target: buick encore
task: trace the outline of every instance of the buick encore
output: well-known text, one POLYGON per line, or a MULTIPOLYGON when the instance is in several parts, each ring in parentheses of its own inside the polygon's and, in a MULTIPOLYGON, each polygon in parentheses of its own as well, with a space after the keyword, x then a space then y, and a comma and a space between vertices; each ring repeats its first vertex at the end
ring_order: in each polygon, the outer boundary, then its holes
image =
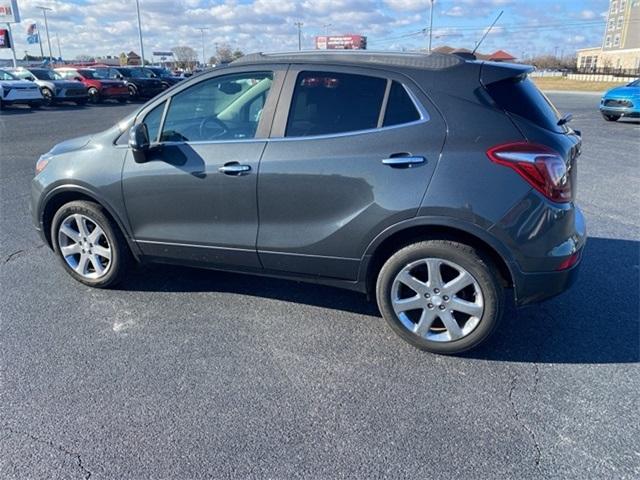
POLYGON ((279 54, 255 54, 180 82, 107 131, 61 143, 38 159, 32 187, 33 222, 70 276, 86 285, 103 288, 120 282, 133 262, 163 262, 294 279, 352 289, 374 297, 384 318, 399 336, 420 349, 443 354, 460 352, 479 345, 498 327, 507 301, 520 305, 541 301, 566 290, 575 278, 586 238, 584 218, 576 203, 576 166, 582 139, 527 76, 532 67, 478 61, 445 54, 402 54, 359 52, 308 52, 279 54))

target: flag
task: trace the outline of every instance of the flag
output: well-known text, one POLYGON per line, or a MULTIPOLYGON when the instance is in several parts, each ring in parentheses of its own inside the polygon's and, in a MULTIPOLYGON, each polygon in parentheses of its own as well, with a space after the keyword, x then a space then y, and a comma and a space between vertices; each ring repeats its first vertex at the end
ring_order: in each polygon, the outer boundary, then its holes
POLYGON ((28 27, 27 32, 27 43, 30 44, 35 44, 39 43, 39 34, 37 26, 34 22, 33 24, 32 24, 28 27))

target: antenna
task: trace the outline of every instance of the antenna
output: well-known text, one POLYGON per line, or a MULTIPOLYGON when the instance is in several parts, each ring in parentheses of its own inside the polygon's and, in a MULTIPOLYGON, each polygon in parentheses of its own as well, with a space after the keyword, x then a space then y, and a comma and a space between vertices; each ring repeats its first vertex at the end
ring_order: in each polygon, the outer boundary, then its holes
POLYGON ((490 26, 485 32, 480 40, 476 45, 471 54, 474 55, 479 47, 485 39, 495 25, 498 21, 504 12, 505 11, 500 11, 500 12, 494 21, 490 26))

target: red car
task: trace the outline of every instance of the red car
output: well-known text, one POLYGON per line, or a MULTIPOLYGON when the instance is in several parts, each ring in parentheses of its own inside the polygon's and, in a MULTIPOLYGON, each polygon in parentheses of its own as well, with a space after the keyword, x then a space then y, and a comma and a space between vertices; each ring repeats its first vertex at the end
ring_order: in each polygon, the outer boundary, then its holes
POLYGON ((129 93, 127 86, 123 81, 111 79, 101 76, 100 72, 91 68, 79 67, 62 67, 54 69, 66 79, 71 79, 80 81, 86 86, 88 91, 89 101, 93 103, 99 103, 105 100, 112 99, 124 103, 128 101, 129 93))

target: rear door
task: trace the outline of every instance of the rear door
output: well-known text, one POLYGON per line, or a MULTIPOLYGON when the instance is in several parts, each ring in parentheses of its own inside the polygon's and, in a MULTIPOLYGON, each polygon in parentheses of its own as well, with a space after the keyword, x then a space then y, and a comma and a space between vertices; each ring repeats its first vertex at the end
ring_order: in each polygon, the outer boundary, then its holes
POLYGON ((287 75, 276 113, 273 130, 261 161, 258 188, 259 219, 258 254, 265 269, 346 279, 357 279, 360 261, 368 244, 387 227, 415 215, 434 170, 445 139, 445 123, 423 92, 406 76, 381 70, 321 65, 291 66, 287 75))

